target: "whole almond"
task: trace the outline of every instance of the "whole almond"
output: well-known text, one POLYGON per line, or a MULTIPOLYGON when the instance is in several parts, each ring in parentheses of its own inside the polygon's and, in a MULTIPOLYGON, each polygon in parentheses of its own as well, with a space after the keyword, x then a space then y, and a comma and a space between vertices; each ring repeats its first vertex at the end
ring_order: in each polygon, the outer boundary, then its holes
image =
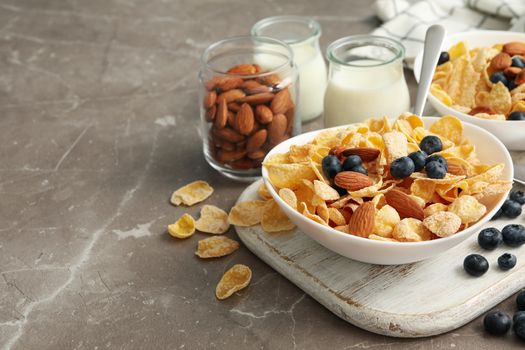
POLYGON ((216 113, 217 109, 217 107, 218 106, 214 105, 206 111, 205 115, 206 119, 208 122, 212 122, 215 118, 216 113))
POLYGON ((246 135, 250 134, 253 129, 255 120, 254 118, 253 111, 250 105, 246 103, 242 104, 240 109, 237 113, 236 120, 236 128, 241 134, 246 135))
POLYGON ((504 45, 502 50, 506 53, 511 56, 518 55, 525 55, 525 42, 511 42, 504 45))
POLYGON ((217 98, 217 102, 219 103, 224 100, 228 103, 235 101, 245 96, 245 94, 242 90, 238 89, 233 89, 228 91, 227 91, 220 94, 217 98))
POLYGON ((216 138, 214 141, 215 146, 227 151, 231 151, 235 150, 235 145, 227 141, 223 140, 219 138, 216 138))
POLYGON ((260 161, 249 159, 244 158, 230 163, 231 167, 235 169, 242 169, 244 170, 253 168, 260 167, 261 164, 260 161))
POLYGON ((229 110, 236 112, 238 112, 240 108, 240 104, 239 104, 235 102, 231 102, 227 104, 229 110))
POLYGON ((257 105, 255 109, 255 114, 257 121, 261 123, 262 124, 267 124, 271 122, 273 118, 273 113, 269 107, 265 105, 257 105))
POLYGON ((508 53, 502 52, 492 58, 490 65, 491 68, 495 71, 499 71, 511 66, 512 62, 512 60, 508 53))
POLYGON ((288 88, 286 88, 276 93, 271 103, 271 109, 274 114, 282 114, 286 112, 293 104, 288 88))
POLYGON ((269 92, 264 92, 266 93, 261 93, 250 95, 237 99, 237 102, 242 103, 248 103, 251 105, 255 105, 264 104, 270 102, 275 96, 273 93, 269 92))
POLYGON ((252 75, 257 73, 258 71, 257 66, 253 64, 239 64, 229 69, 227 72, 231 74, 248 75, 252 75))
POLYGON ((387 204, 393 207, 397 211, 401 218, 407 218, 411 217, 420 220, 424 220, 424 215, 423 208, 412 198, 407 194, 397 189, 392 189, 385 193, 385 197, 387 204))
POLYGON ((262 159, 265 157, 266 153, 266 152, 260 149, 253 152, 249 152, 247 155, 248 158, 256 160, 258 159, 262 159))
POLYGON ((295 109, 292 103, 292 107, 289 109, 284 113, 287 118, 288 121, 286 133, 289 134, 288 137, 292 133, 294 124, 295 113, 295 109))
POLYGON ((214 123, 215 127, 218 129, 224 128, 227 122, 228 116, 228 112, 227 105, 225 100, 222 100, 219 104, 217 110, 214 123))
POLYGON ((269 86, 273 86, 279 84, 281 80, 279 76, 275 74, 265 75, 267 76, 258 77, 257 79, 260 83, 269 86))
POLYGON ((241 159, 245 156, 247 152, 244 150, 227 151, 223 150, 219 150, 217 154, 217 160, 221 162, 230 162, 235 161, 241 159))
POLYGON ((236 128, 236 115, 232 111, 228 111, 227 116, 227 123, 230 127, 235 128, 236 128))
POLYGON ((343 156, 347 157, 351 155, 357 155, 361 158, 363 162, 369 162, 374 160, 379 156, 380 152, 380 150, 373 148, 365 147, 361 147, 359 148, 350 148, 343 151, 342 154, 343 156))
POLYGON ((266 86, 261 84, 255 80, 245 80, 241 86, 241 87, 245 92, 246 94, 251 95, 261 93, 270 92, 270 88, 266 86))
POLYGON ((346 150, 347 149, 343 146, 334 146, 336 147, 332 147, 329 151, 329 155, 334 155, 338 157, 339 158, 342 156, 342 152, 346 150))
POLYGON ((268 134, 269 142, 272 147, 282 141, 285 134, 287 125, 287 121, 286 117, 282 114, 275 114, 272 121, 268 126, 268 134))
POLYGON ((248 138, 248 140, 246 146, 246 150, 249 152, 253 152, 257 150, 262 147, 262 146, 265 142, 267 138, 268 133, 266 129, 261 129, 248 138))
POLYGON ((520 85, 524 83, 525 83, 525 70, 523 70, 516 76, 515 80, 515 84, 517 85, 520 85))
POLYGON ((348 230, 350 233, 360 237, 364 237, 366 238, 372 233, 375 226, 375 207, 372 201, 368 201, 360 205, 352 215, 349 220, 348 225, 348 230))
POLYGON ((338 186, 349 191, 356 191, 372 185, 373 183, 372 179, 364 174, 352 171, 342 171, 336 175, 334 179, 334 183, 338 186))
POLYGON ((479 113, 494 114, 496 114, 496 110, 495 112, 491 107, 480 106, 476 106, 478 107, 475 107, 467 114, 471 115, 475 115, 479 113))
POLYGON ((228 90, 235 89, 241 86, 243 82, 243 79, 238 77, 216 76, 206 82, 205 87, 209 90, 218 89, 223 92, 228 90))
POLYGON ((522 70, 522 68, 516 67, 507 67, 504 71, 504 73, 507 77, 512 78, 513 78, 519 74, 522 70))
POLYGON ((210 91, 206 93, 203 102, 203 104, 205 108, 210 108, 215 104, 217 97, 217 95, 215 91, 210 91))
POLYGON ((240 142, 244 140, 244 136, 233 130, 229 128, 225 128, 219 129, 213 128, 212 131, 213 135, 217 137, 226 141, 236 143, 240 142))

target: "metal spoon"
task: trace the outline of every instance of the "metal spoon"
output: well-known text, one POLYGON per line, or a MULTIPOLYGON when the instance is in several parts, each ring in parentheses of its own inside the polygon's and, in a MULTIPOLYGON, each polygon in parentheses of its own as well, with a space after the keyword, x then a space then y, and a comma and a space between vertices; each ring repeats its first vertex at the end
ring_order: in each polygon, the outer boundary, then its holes
POLYGON ((435 68, 437 64, 441 50, 441 48, 446 32, 443 26, 436 24, 429 27, 427 30, 425 38, 424 49, 421 72, 414 109, 413 113, 421 117, 426 102, 435 68))

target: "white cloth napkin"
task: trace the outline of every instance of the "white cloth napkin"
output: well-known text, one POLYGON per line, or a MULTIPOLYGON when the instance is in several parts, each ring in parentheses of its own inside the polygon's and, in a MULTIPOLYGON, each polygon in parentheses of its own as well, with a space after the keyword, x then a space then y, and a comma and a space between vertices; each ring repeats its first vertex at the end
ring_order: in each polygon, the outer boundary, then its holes
POLYGON ((410 0, 375 0, 376 15, 385 22, 379 27, 372 34, 391 37, 401 42, 406 47, 406 63, 411 66, 415 57, 422 48, 427 27, 436 23, 444 25, 448 34, 478 29, 505 30, 525 32, 525 0, 410 0))

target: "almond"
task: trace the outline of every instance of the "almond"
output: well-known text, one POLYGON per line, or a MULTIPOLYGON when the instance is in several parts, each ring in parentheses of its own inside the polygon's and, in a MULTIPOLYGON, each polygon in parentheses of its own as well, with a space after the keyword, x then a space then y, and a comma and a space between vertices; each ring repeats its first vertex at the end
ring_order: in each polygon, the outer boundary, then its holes
POLYGON ((343 156, 347 157, 351 155, 357 155, 361 158, 363 162, 369 162, 374 160, 379 156, 380 152, 380 150, 373 148, 365 147, 361 147, 359 148, 352 148, 344 150, 342 153, 343 156))
POLYGON ((212 122, 215 118, 216 113, 217 109, 217 107, 218 106, 214 105, 206 111, 205 115, 206 119, 208 122, 212 122))
POLYGON ((360 237, 364 237, 366 238, 372 233, 375 226, 375 207, 372 201, 364 203, 360 205, 352 215, 349 220, 348 225, 348 230, 350 233, 360 237))
POLYGON ((227 71, 229 74, 250 75, 257 74, 258 70, 257 66, 253 64, 240 64, 231 68, 227 71))
POLYGON ((249 152, 247 155, 248 158, 256 160, 259 160, 264 158, 266 154, 266 152, 260 149, 253 152, 249 152))
POLYGON ((525 83, 525 70, 523 70, 516 76, 515 81, 516 85, 520 85, 524 83, 525 83))
POLYGON ((371 179, 367 176, 363 174, 357 172, 349 171, 342 171, 336 175, 334 179, 334 183, 338 186, 344 189, 351 191, 356 191, 372 185, 373 183, 371 179))
POLYGON ((265 142, 267 138, 268 133, 266 129, 261 129, 255 133, 251 136, 249 138, 246 145, 246 150, 249 152, 253 152, 257 150, 262 147, 262 146, 265 142))
POLYGON ((244 140, 244 136, 229 128, 225 128, 219 129, 213 128, 212 131, 213 135, 219 138, 227 141, 236 143, 240 142, 244 140))
POLYGON ((291 134, 292 130, 293 130, 295 114, 295 109, 292 103, 292 107, 289 109, 284 113, 288 121, 286 133, 289 134, 291 134))
POLYGON ((285 134, 287 125, 287 121, 286 117, 282 114, 275 114, 272 121, 268 127, 268 134, 269 142, 272 147, 282 141, 285 134))
POLYGON ((235 145, 227 141, 223 140, 219 138, 216 138, 214 141, 215 146, 225 150, 227 151, 231 151, 235 150, 235 145))
POLYGON ((215 127, 218 129, 224 128, 227 122, 228 116, 228 112, 227 105, 225 100, 222 100, 219 104, 217 110, 214 123, 215 127))
POLYGON ((236 128, 241 134, 246 135, 250 134, 254 126, 254 118, 253 111, 249 104, 246 103, 242 104, 240 109, 237 113, 236 120, 236 128))
POLYGON ((261 93, 270 92, 270 88, 266 86, 261 84, 255 80, 245 80, 241 86, 241 87, 245 92, 246 94, 251 95, 261 93))
POLYGON ((209 80, 206 84, 206 88, 209 89, 207 90, 218 89, 223 92, 228 91, 232 89, 235 89, 241 86, 243 82, 242 78, 235 77, 217 76, 209 80))
POLYGON ((271 122, 273 118, 273 113, 269 107, 265 105, 257 105, 255 109, 255 116, 258 122, 262 124, 267 124, 271 122))
POLYGON ((271 109, 274 114, 280 114, 285 113, 292 105, 293 107, 293 103, 291 100, 290 94, 287 88, 285 89, 280 91, 276 94, 271 103, 271 109))
POLYGON ((236 126, 236 115, 232 111, 228 111, 227 116, 227 123, 230 127, 235 128, 236 126))
POLYGON ((347 205, 342 208, 340 208, 338 209, 341 214, 342 214, 345 219, 345 222, 348 223, 352 215, 353 211, 351 207, 347 205))
POLYGON ((511 66, 512 62, 512 60, 508 53, 502 52, 492 58, 490 65, 491 68, 495 71, 499 71, 511 66))
POLYGON ((267 76, 258 77, 257 79, 260 83, 269 86, 273 86, 279 84, 281 80, 279 76, 275 74, 265 75, 267 76))
POLYGON ((503 52, 504 52, 511 56, 518 55, 525 55, 525 43, 523 42, 511 42, 504 45, 503 46, 503 52))
POLYGON ((335 155, 336 157, 341 158, 342 156, 343 151, 344 151, 347 149, 343 146, 336 146, 329 150, 329 154, 331 155, 335 155))
POLYGON ((507 77, 512 78, 513 78, 519 74, 522 70, 522 68, 516 67, 507 67, 504 71, 504 73, 507 77))
POLYGON ((231 167, 235 169, 240 169, 244 170, 259 167, 261 164, 261 162, 257 160, 247 159, 241 159, 230 163, 231 167))
POLYGON ((238 99, 237 102, 242 103, 248 103, 252 105, 258 105, 267 103, 273 100, 275 96, 274 94, 270 92, 265 92, 267 93, 260 93, 243 97, 238 99))
POLYGON ((385 197, 387 204, 393 207, 397 211, 401 218, 408 218, 410 217, 422 220, 424 219, 424 215, 423 208, 412 198, 407 194, 397 189, 392 189, 385 193, 385 197))
POLYGON ((227 91, 220 94, 217 98, 217 103, 219 103, 223 100, 225 100, 227 104, 228 103, 235 101, 245 96, 245 94, 242 90, 238 89, 234 89, 227 91))
POLYGON ((240 104, 239 104, 235 102, 231 102, 227 104, 229 110, 236 112, 238 112, 240 108, 240 104))
POLYGON ((245 156, 247 152, 244 150, 237 150, 233 151, 219 150, 217 154, 217 159, 221 162, 230 162, 235 161, 241 159, 245 156))
POLYGON ((496 110, 495 112, 491 107, 480 106, 476 106, 478 107, 474 107, 469 113, 469 115, 475 115, 479 113, 494 114, 496 114, 496 110))
POLYGON ((203 104, 205 108, 210 108, 215 104, 217 97, 217 95, 215 91, 210 91, 206 93, 206 94, 203 101, 203 104))

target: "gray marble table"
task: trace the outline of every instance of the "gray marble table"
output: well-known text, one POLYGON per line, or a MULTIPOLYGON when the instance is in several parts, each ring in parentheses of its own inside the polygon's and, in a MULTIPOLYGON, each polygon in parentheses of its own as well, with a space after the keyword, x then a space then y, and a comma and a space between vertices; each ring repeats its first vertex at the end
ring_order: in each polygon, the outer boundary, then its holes
MULTIPOLYGON (((245 186, 221 177, 204 162, 197 129, 198 115, 196 75, 199 55, 210 42, 246 32, 257 19, 278 14, 306 14, 319 20, 324 30, 322 46, 343 35, 367 33, 379 24, 368 0, 301 1, 145 0, 0 0, 0 300, 0 347, 7 349, 256 349, 376 349, 484 349, 524 347, 511 336, 501 339, 484 335, 479 319, 455 331, 435 338, 408 340, 388 338, 369 333, 340 320, 245 249, 217 261, 201 261, 193 255, 197 238, 179 242, 166 235, 165 227, 186 210, 196 216, 199 208, 175 208, 167 203, 172 189, 197 178, 211 182, 217 191, 208 202, 229 209, 245 186), (240 294, 221 303, 214 298, 214 286, 224 270, 234 263, 245 263, 253 269, 253 284, 240 294)), ((515 308, 511 299, 499 306, 510 313, 515 308)), ((309 130, 322 125, 322 120, 305 126, 309 130)), ((411 76, 407 77, 413 91, 415 85, 411 76)), ((226 235, 236 237, 233 229, 226 235)))

